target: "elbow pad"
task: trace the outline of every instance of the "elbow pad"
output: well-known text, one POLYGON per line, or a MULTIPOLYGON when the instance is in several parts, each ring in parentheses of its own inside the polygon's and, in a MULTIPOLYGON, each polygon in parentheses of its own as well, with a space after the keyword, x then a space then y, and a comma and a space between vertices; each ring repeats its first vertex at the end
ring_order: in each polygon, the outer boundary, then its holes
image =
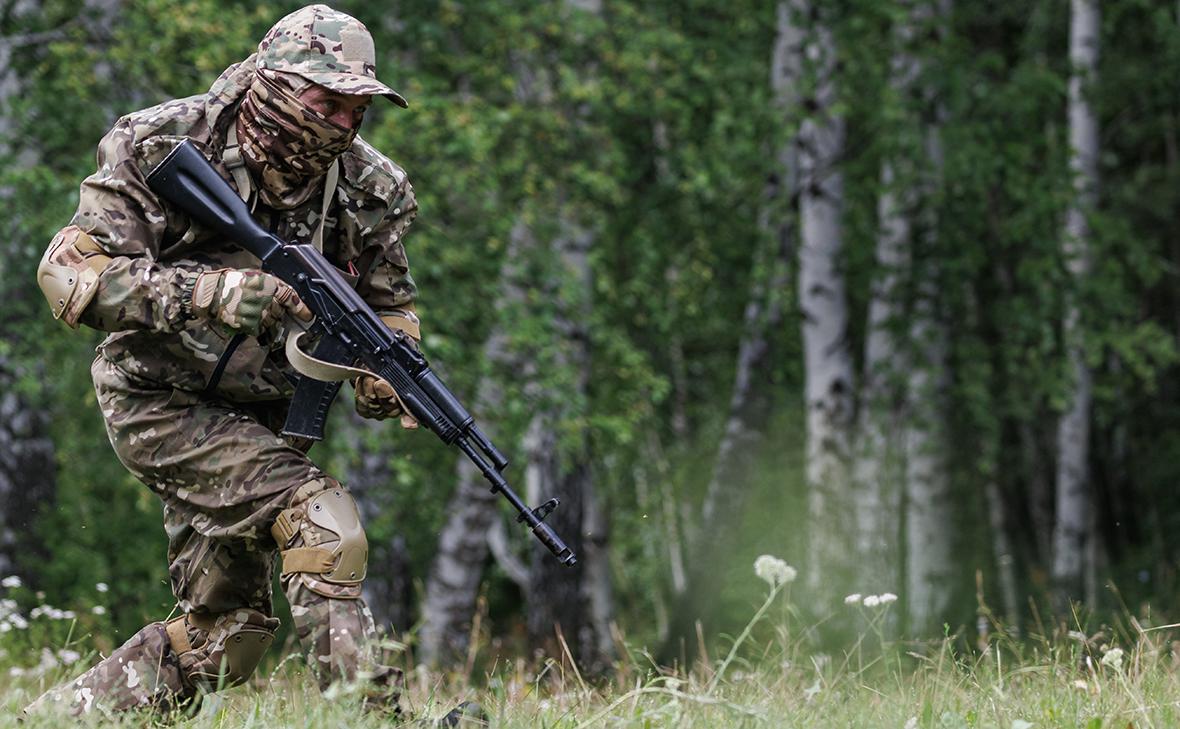
POLYGON ((81 313, 97 293, 99 276, 112 260, 93 238, 76 226, 65 227, 54 237, 41 260, 37 270, 37 281, 51 308, 54 317, 63 320, 72 328, 77 328, 81 313))

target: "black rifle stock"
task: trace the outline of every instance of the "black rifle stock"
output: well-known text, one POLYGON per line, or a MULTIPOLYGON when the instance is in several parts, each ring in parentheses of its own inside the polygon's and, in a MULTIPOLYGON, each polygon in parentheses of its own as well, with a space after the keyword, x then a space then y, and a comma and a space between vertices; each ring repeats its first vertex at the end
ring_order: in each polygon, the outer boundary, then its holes
MULTIPOLYGON (((317 317, 309 332, 318 342, 313 356, 337 364, 362 367, 392 384, 412 416, 449 445, 456 446, 474 463, 491 486, 491 492, 504 495, 539 540, 566 566, 576 565, 576 556, 543 520, 559 503, 552 498, 534 510, 525 504, 500 474, 509 461, 476 425, 473 418, 429 366, 423 355, 405 341, 405 335, 386 326, 334 267, 311 245, 286 243, 256 224, 245 204, 188 139, 181 143, 147 177, 148 187, 203 226, 229 238, 259 258, 262 269, 291 285, 317 317)), ((301 375, 284 432, 317 439, 323 438, 324 419, 341 383, 320 381, 301 375)))

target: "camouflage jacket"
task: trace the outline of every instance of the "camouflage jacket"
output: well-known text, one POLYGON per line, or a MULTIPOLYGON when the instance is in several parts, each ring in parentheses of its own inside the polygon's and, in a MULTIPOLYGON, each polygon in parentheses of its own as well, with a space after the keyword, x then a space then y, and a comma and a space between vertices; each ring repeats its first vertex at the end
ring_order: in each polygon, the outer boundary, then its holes
MULTIPOLYGON (((83 181, 73 224, 89 234, 113 259, 97 280, 98 290, 77 321, 112 334, 99 345, 100 354, 134 377, 189 391, 205 391, 230 341, 205 321, 188 318, 182 309, 182 283, 194 270, 223 268, 258 269, 259 259, 192 223, 185 215, 159 200, 146 186, 145 175, 182 140, 190 138, 232 186, 233 178, 222 160, 229 125, 254 73, 253 56, 225 71, 206 94, 171 101, 122 117, 98 145, 98 171, 83 181)), ((378 314, 393 315, 412 310, 416 292, 401 239, 417 213, 417 203, 404 171, 358 137, 342 158, 341 174, 325 222, 323 251, 378 314)), ((244 338, 233 351, 212 393, 227 400, 246 401, 288 398, 292 391, 290 368, 281 347, 266 347, 253 338, 244 338)), ((278 211, 256 202, 254 218, 285 241, 310 242, 320 220, 322 192, 295 208, 278 211)))

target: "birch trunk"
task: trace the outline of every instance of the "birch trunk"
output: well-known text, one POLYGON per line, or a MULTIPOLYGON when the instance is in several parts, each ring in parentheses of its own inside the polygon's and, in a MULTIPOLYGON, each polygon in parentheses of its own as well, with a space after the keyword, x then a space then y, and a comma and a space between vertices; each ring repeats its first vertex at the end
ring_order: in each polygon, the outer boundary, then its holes
MULTIPOLYGON (((534 395, 544 405, 530 428, 526 467, 530 505, 537 506, 537 493, 558 498, 562 505, 546 519, 580 558, 575 568, 560 566, 551 554, 530 542, 532 558, 526 595, 528 628, 532 639, 552 656, 561 657, 556 636, 563 636, 575 658, 592 666, 599 662, 598 648, 609 644, 595 633, 595 626, 609 624, 610 596, 602 581, 607 575, 605 521, 592 522, 594 546, 586 553, 582 548, 582 533, 586 527, 583 500, 592 497, 588 434, 583 430, 572 444, 559 450, 555 434, 561 420, 579 417, 581 413, 556 409, 550 403, 580 407, 588 392, 590 357, 584 323, 588 321, 593 281, 588 252, 594 241, 593 231, 580 225, 566 210, 566 193, 559 185, 549 198, 537 203, 555 213, 557 232, 548 243, 540 241, 528 221, 531 208, 523 208, 510 236, 505 266, 511 267, 534 255, 558 262, 563 284, 555 295, 556 311, 552 322, 560 340, 554 368, 572 374, 573 390, 560 394, 545 392, 538 372, 524 374, 534 395), (596 602, 588 612, 583 601, 588 592, 596 602), (590 588, 585 586, 587 573, 598 579, 590 588)), ((430 663, 448 660, 465 652, 482 566, 488 555, 487 535, 496 513, 489 502, 495 498, 478 482, 474 469, 462 462, 457 500, 440 540, 440 550, 428 585, 422 634, 422 652, 430 663)), ((556 103, 548 65, 535 58, 519 58, 515 64, 518 99, 524 104, 544 107, 556 103)), ((502 399, 502 391, 490 378, 482 384, 476 401, 502 399)), ((598 0, 567 0, 566 6, 582 12, 602 13, 598 0)), ((521 270, 516 270, 511 300, 517 305, 523 304, 528 282, 521 280, 521 270)), ((502 333, 488 341, 503 357, 506 341, 502 333)), ((581 123, 575 110, 565 109, 574 125, 581 123)))
POLYGON ((950 602, 955 572, 952 555, 954 529, 952 496, 946 465, 946 446, 943 436, 948 427, 945 410, 948 381, 946 365, 946 330, 938 320, 934 302, 937 290, 934 281, 928 279, 921 284, 912 316, 911 338, 918 351, 907 381, 908 398, 904 450, 907 495, 905 520, 907 540, 907 599, 909 626, 921 636, 940 625, 950 602))
MULTIPOLYGON (((895 333, 905 313, 903 282, 909 262, 915 194, 913 188, 899 189, 894 160, 885 159, 880 176, 882 191, 878 200, 879 229, 875 254, 877 270, 869 306, 854 468, 856 487, 856 552, 860 569, 856 589, 875 592, 896 590, 900 583, 900 552, 895 541, 901 521, 901 485, 904 477, 899 436, 901 431, 899 377, 907 369, 900 341, 895 333)), ((891 85, 900 99, 909 93, 918 69, 912 56, 900 52, 893 59, 891 85)))
MULTIPOLYGON (((1091 373, 1085 361, 1080 307, 1077 295, 1070 295, 1065 306, 1064 331, 1074 381, 1068 408, 1059 422, 1057 436, 1058 451, 1056 512, 1057 520, 1054 528, 1052 574, 1057 605, 1064 609, 1069 599, 1081 597, 1087 570, 1086 563, 1092 539, 1092 507, 1088 473, 1091 390, 1091 373)), ((1099 20, 1098 0, 1071 0, 1070 56, 1072 70, 1069 87, 1069 136, 1071 148, 1070 169, 1074 176, 1074 200, 1066 214, 1063 246, 1068 268, 1074 282, 1073 291, 1086 278, 1089 268, 1089 225, 1086 216, 1093 210, 1097 188, 1098 126, 1095 114, 1084 94, 1086 84, 1093 79, 1097 67, 1099 20)))
MULTIPOLYGON (((923 200, 924 257, 932 264, 920 268, 914 255, 911 264, 915 300, 911 314, 910 338, 915 360, 908 369, 905 441, 904 452, 906 495, 905 499, 907 604, 910 628, 928 634, 942 624, 953 593, 955 571, 953 558, 955 518, 947 458, 949 368, 947 349, 949 330, 938 309, 939 275, 937 240, 938 222, 929 204, 934 188, 940 185, 944 163, 941 136, 944 113, 940 101, 925 89, 916 89, 916 95, 923 100, 923 151, 928 170, 918 175, 919 195, 923 200)), ((914 31, 933 22, 938 35, 944 35, 950 12, 950 0, 937 0, 929 4, 920 4, 911 12, 914 31)), ((914 61, 915 78, 921 73, 920 62, 914 61)))
MULTIPOLYGON (((751 274, 751 287, 743 317, 743 335, 740 341, 726 424, 702 507, 700 533, 714 533, 726 521, 725 516, 739 511, 749 474, 750 455, 765 435, 767 404, 753 383, 754 376, 768 366, 769 334, 781 325, 783 317, 781 293, 787 290, 790 257, 794 254, 795 237, 786 219, 771 221, 771 210, 789 217, 790 201, 798 191, 798 157, 794 144, 788 141, 780 150, 774 175, 765 192, 765 205, 760 226, 772 246, 763 249, 771 255, 756 256, 751 274), (718 514, 723 504, 726 514, 718 514)), ((800 76, 803 36, 788 4, 783 2, 777 8, 778 30, 772 58, 770 82, 777 106, 783 115, 793 113, 800 76)))
MULTIPOLYGON (((593 478, 589 462, 589 438, 584 428, 565 447, 559 447, 556 434, 560 424, 581 417, 577 403, 586 401, 590 376, 589 335, 583 328, 588 320, 593 281, 589 253, 595 235, 568 216, 559 214, 559 231, 549 247, 559 262, 563 294, 555 303, 554 328, 561 338, 553 364, 557 371, 571 374, 573 386, 559 396, 556 392, 546 393, 541 399, 557 406, 537 420, 536 445, 529 460, 538 464, 540 490, 532 496, 536 500, 556 497, 562 504, 546 521, 565 538, 568 546, 579 555, 579 564, 572 568, 562 566, 546 550, 534 549, 527 595, 528 629, 534 645, 547 646, 550 656, 561 656, 560 638, 565 640, 574 658, 584 669, 601 670, 603 657, 596 653, 607 637, 597 635, 584 599, 589 588, 585 583, 587 573, 605 569, 605 565, 592 563, 605 558, 605 534, 595 535, 599 545, 588 553, 582 548, 585 519, 584 500, 592 498, 593 478)), ((562 194, 558 197, 559 208, 564 202, 562 194)))
MULTIPOLYGON (((439 665, 461 660, 466 656, 479 587, 488 555, 488 534, 493 523, 499 516, 495 502, 498 497, 490 492, 477 468, 465 457, 460 457, 457 465, 455 490, 447 509, 448 517, 440 533, 438 548, 428 576, 422 607, 422 624, 419 634, 418 658, 427 665, 439 665)), ((496 442, 494 423, 487 416, 500 411, 504 393, 494 374, 489 372, 481 379, 472 410, 486 433, 496 442)), ((518 281, 511 271, 519 251, 515 243, 510 241, 501 275, 501 289, 507 299, 523 297, 518 281)), ((497 330, 490 335, 483 348, 484 362, 502 365, 507 359, 507 337, 503 331, 497 330)))
POLYGON ((805 2, 793 3, 796 18, 812 17, 805 51, 814 79, 813 97, 804 104, 811 109, 798 134, 801 232, 799 264, 799 289, 805 369, 805 398, 807 410, 806 475, 809 489, 808 506, 810 521, 807 580, 818 600, 830 594, 849 569, 847 530, 842 528, 852 507, 849 497, 850 433, 853 416, 852 395, 855 377, 848 339, 848 317, 843 274, 841 270, 843 183, 839 163, 844 150, 845 123, 835 110, 836 45, 830 30, 805 2))
MULTIPOLYGON (((784 235, 776 241, 773 258, 756 262, 751 291, 744 314, 743 331, 725 428, 702 506, 697 538, 690 543, 689 571, 671 620, 670 630, 664 638, 659 658, 670 661, 681 658, 681 647, 691 654, 696 646, 695 627, 698 619, 711 631, 717 592, 722 588, 724 576, 717 570, 714 555, 730 546, 726 537, 745 506, 754 456, 764 441, 769 414, 767 388, 756 381, 758 374, 770 368, 769 334, 781 327, 784 316, 781 295, 788 287, 789 258, 793 249, 791 238, 784 235)), ((664 498, 663 509, 673 510, 670 491, 664 498)), ((672 575, 674 585, 678 582, 675 561, 672 575)))

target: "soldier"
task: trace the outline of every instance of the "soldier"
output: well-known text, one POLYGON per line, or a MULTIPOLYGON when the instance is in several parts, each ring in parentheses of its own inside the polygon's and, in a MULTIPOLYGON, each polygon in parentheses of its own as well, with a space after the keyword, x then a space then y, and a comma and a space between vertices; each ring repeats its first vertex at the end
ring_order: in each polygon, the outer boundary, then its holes
MULTIPOLYGON (((382 96, 405 108, 405 98, 376 79, 373 40, 363 23, 321 4, 286 15, 266 34, 254 54, 225 70, 206 94, 167 102, 123 117, 98 145, 98 171, 83 181, 76 216, 50 243, 36 275, 56 318, 112 333, 101 344, 91 370, 109 438, 121 462, 163 501, 171 585, 181 614, 170 621, 150 623, 84 675, 39 697, 29 711, 64 707, 74 714, 148 707, 163 711, 191 705, 203 693, 246 682, 272 641, 279 622, 273 615, 271 587, 276 551, 281 558, 281 580, 299 636, 323 689, 336 680, 359 681, 372 701, 395 707, 401 674, 380 660, 372 617, 361 595, 368 549, 355 504, 347 489, 306 458, 308 445, 278 435, 293 391, 293 373, 283 354, 284 317, 312 318, 292 288, 258 269, 257 258, 217 238, 153 195, 144 177, 177 143, 190 138, 249 205, 255 218, 285 240, 316 244, 390 327, 421 337, 403 238, 418 208, 404 171, 356 135, 372 96, 382 96)), ((403 427, 416 427, 389 384, 372 376, 354 382, 357 411, 369 418, 401 417, 403 427)))

